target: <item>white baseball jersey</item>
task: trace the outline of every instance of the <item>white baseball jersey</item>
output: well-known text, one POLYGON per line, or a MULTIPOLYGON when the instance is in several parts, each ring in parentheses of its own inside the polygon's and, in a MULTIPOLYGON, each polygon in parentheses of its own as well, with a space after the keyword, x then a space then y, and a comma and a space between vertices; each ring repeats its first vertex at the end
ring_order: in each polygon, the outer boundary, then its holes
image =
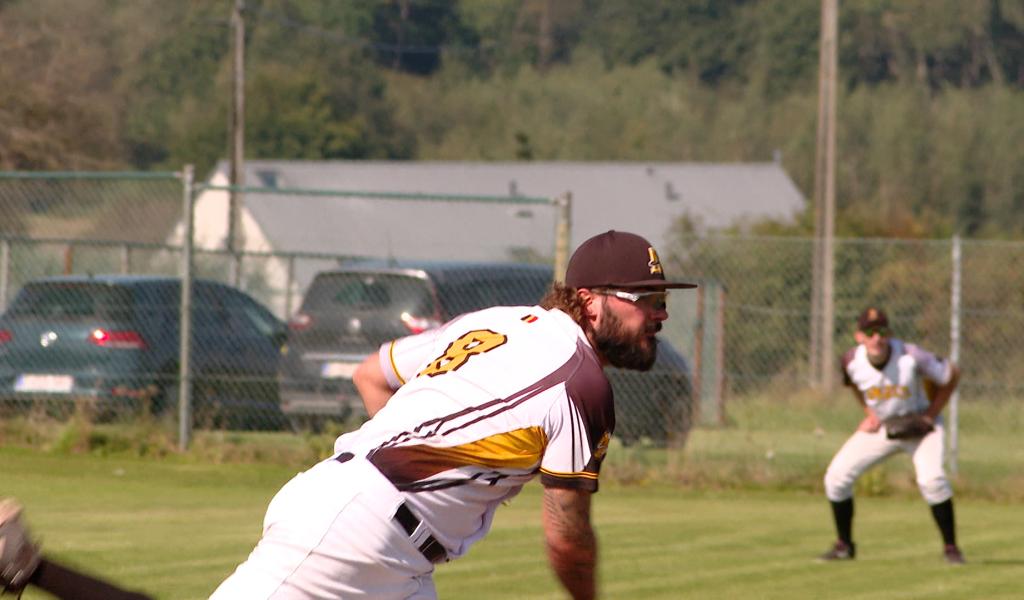
POLYGON ((459 317, 440 328, 382 345, 379 352, 380 365, 395 393, 384 407, 357 431, 339 437, 334 450, 366 457, 401 493, 454 559, 488 531, 497 505, 518 493, 523 485, 539 473, 544 485, 596 491, 599 469, 615 424, 612 391, 597 357, 580 327, 562 311, 528 307, 495 307, 459 317))
POLYGON ((952 372, 950 363, 915 345, 893 337, 889 341, 891 350, 888 362, 880 370, 871 364, 864 345, 858 345, 844 354, 842 362, 843 366, 844 383, 857 389, 862 393, 867 405, 883 420, 893 416, 922 412, 930 405, 924 379, 939 385, 948 384, 952 372))

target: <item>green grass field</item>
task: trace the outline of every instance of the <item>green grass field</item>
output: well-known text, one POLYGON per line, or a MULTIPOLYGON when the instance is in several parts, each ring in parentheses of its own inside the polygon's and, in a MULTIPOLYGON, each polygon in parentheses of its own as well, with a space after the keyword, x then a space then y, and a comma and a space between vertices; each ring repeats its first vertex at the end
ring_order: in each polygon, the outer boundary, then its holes
MULTIPOLYGON (((711 491, 700 486, 656 483, 630 485, 606 484, 595 498, 595 520, 601 544, 601 591, 605 598, 947 598, 1020 598, 1024 593, 1024 526, 1019 503, 970 496, 957 501, 960 538, 970 564, 951 568, 940 561, 938 535, 922 500, 901 492, 858 499, 856 530, 860 556, 855 563, 818 564, 812 558, 826 548, 833 536, 827 504, 820 495, 800 489, 738 489, 711 491)), ((9 447, 0 448, 0 495, 15 495, 27 505, 27 518, 49 553, 59 560, 168 600, 205 598, 246 554, 258 537, 263 512, 273 492, 293 474, 294 468, 258 463, 216 464, 172 458, 159 460, 43 452, 9 447)), ((461 560, 439 567, 435 580, 444 600, 479 598, 564 598, 545 562, 539 518, 539 487, 532 484, 509 505, 499 510, 492 533, 461 560)), ((47 595, 28 591, 24 600, 42 600, 47 595)), ((696 449, 705 443, 694 438, 696 449)))

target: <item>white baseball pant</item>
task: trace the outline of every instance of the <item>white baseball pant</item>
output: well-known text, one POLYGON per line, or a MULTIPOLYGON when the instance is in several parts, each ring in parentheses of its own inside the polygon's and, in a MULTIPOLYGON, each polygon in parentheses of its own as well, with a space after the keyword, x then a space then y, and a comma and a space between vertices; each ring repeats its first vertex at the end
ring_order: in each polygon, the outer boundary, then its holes
POLYGON ((884 426, 872 433, 857 431, 845 443, 831 461, 824 478, 826 495, 830 501, 837 502, 853 497, 854 484, 861 475, 877 463, 900 451, 911 454, 918 487, 923 498, 930 505, 940 504, 952 497, 953 492, 944 470, 944 429, 939 419, 933 431, 921 438, 913 440, 891 440, 886 437, 884 426))
POLYGON ((403 497, 372 464, 361 457, 342 462, 331 458, 294 477, 272 499, 265 516, 262 538, 247 559, 213 593, 211 600, 298 600, 356 598, 432 600, 437 597, 432 578, 434 565, 423 556, 394 517, 403 497))

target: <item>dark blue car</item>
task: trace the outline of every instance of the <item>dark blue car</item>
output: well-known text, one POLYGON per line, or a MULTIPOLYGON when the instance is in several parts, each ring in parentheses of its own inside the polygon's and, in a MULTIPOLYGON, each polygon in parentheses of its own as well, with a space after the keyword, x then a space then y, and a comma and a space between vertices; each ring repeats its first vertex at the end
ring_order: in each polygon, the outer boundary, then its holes
MULTIPOLYGON (((181 283, 174 277, 127 275, 49 277, 29 282, 21 289, 0 319, 0 401, 9 407, 44 407, 52 411, 83 405, 101 415, 145 411, 177 414, 181 283)), ((191 362, 195 384, 193 388, 194 423, 200 427, 280 428, 283 423, 278 402, 276 375, 285 325, 251 296, 227 285, 198 279, 193 285, 193 316, 191 362)))

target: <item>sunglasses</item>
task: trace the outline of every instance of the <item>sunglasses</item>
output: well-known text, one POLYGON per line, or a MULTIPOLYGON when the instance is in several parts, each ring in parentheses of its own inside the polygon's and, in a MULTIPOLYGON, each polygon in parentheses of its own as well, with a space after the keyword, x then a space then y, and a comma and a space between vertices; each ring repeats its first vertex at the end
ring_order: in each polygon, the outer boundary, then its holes
POLYGON ((630 292, 622 290, 614 290, 606 289, 604 290, 592 290, 598 294, 612 296, 630 302, 639 306, 650 308, 657 311, 666 309, 668 292, 664 290, 639 292, 630 292))
POLYGON ((870 338, 877 334, 881 337, 888 337, 890 334, 890 329, 886 327, 870 327, 861 331, 865 336, 870 338))

